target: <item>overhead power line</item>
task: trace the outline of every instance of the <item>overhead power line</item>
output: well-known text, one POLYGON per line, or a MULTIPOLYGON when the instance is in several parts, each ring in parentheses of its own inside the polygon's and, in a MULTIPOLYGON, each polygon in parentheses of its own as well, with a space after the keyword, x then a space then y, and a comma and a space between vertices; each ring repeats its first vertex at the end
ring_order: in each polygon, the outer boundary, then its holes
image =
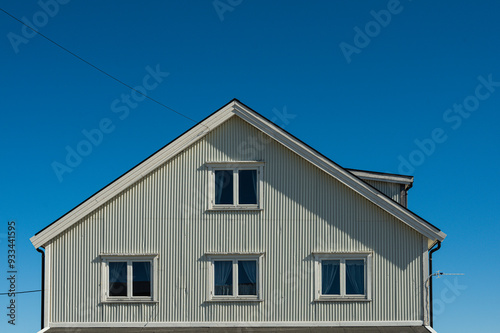
POLYGON ((41 292, 41 290, 32 290, 28 291, 24 291, 8 293, 0 293, 0 296, 12 294, 21 294, 28 293, 41 292))
POLYGON ((105 75, 121 84, 130 89, 142 95, 146 98, 171 111, 195 123, 199 122, 186 115, 173 109, 173 108, 169 107, 155 99, 152 98, 117 78, 89 62, 66 48, 43 34, 29 26, 19 19, 3 9, 4 8, 0 8, 0 11, 4 12, 4 13, 36 33, 55 45, 73 56, 83 62, 105 75))

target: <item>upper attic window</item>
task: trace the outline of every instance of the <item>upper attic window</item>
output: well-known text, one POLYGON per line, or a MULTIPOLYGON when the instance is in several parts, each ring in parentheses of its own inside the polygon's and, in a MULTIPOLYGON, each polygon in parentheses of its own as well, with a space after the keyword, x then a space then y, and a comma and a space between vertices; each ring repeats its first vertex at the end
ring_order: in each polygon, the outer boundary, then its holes
POLYGON ((213 163, 207 163, 210 171, 210 182, 209 186, 210 196, 210 209, 262 209, 261 199, 262 179, 262 172, 263 162, 245 161, 247 162, 213 163))

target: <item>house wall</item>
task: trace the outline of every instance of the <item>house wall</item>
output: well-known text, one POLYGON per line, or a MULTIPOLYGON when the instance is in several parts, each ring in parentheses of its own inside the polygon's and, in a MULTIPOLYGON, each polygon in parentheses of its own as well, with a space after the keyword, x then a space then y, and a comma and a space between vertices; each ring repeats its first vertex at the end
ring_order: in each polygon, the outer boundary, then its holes
POLYGON ((50 307, 48 315, 50 323, 87 322, 162 322, 267 321, 419 321, 423 319, 422 293, 423 236, 308 162, 238 118, 234 116, 200 141, 154 171, 53 240, 50 245, 50 307), (347 302, 314 302, 313 252, 373 251, 373 301, 347 302), (159 254, 159 302, 151 304, 104 304, 100 302, 101 265, 99 255, 106 253, 131 254, 154 253, 159 254), (234 212, 207 211, 208 172, 204 164, 208 161, 238 161, 243 160, 265 160, 263 175, 264 210, 260 211, 234 212), (264 252, 263 302, 207 302, 207 252, 264 252))
POLYGON ((370 180, 364 180, 364 181, 377 189, 395 201, 405 206, 405 204, 402 200, 401 191, 402 193, 402 185, 397 183, 384 182, 380 181, 370 180))

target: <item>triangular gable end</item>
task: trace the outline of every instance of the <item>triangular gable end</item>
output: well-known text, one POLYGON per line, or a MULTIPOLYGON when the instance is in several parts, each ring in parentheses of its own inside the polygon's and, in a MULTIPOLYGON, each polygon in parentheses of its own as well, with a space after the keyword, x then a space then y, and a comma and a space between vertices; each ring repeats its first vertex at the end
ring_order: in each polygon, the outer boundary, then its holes
POLYGON ((120 177, 86 200, 69 212, 39 232, 30 239, 35 248, 43 246, 56 236, 66 230, 106 202, 169 160, 188 147, 200 140, 211 131, 235 115, 263 132, 339 181, 425 236, 432 241, 442 241, 447 236, 443 232, 404 207, 395 202, 354 175, 253 110, 234 98, 233 100, 206 118, 120 177))

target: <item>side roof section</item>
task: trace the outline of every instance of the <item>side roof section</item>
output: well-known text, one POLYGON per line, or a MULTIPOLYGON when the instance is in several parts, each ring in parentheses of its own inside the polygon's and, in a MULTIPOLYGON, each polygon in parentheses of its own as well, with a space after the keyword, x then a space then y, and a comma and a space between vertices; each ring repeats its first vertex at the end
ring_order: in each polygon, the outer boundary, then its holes
POLYGON ((433 241, 442 241, 447 236, 442 231, 414 213, 398 204, 348 171, 261 115, 236 99, 232 101, 213 113, 133 168, 99 191, 60 218, 41 230, 30 239, 35 248, 42 247, 55 237, 66 230, 109 200, 144 177, 162 164, 166 162, 188 147, 201 139, 211 131, 231 117, 236 115, 293 151, 364 197, 433 241))
POLYGON ((393 183, 404 185, 406 190, 409 190, 413 185, 413 181, 414 177, 412 176, 403 175, 386 173, 369 171, 364 170, 352 169, 345 169, 347 170, 359 178, 366 180, 378 181, 382 182, 393 183))

